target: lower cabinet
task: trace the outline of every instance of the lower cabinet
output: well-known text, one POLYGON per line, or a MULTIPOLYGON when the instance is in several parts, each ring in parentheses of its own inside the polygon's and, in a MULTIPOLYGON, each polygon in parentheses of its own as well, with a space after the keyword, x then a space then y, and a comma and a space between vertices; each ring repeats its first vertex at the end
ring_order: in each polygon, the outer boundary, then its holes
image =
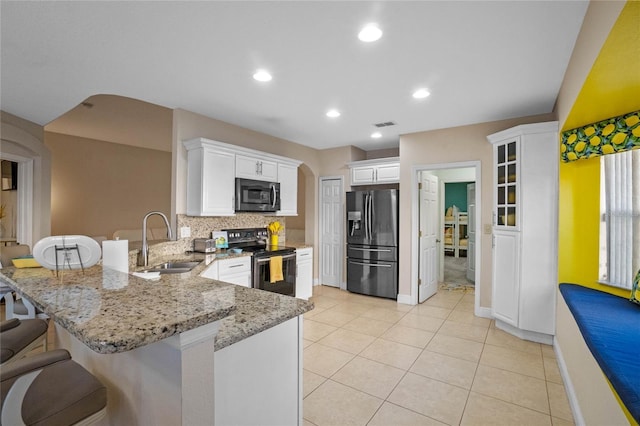
POLYGON ((226 259, 215 260, 201 275, 203 277, 247 287, 252 287, 251 256, 243 256, 226 259))
POLYGON ((515 327, 519 327, 519 313, 520 315, 519 302, 520 282, 519 275, 520 233, 516 231, 501 231, 495 230, 493 237, 493 262, 492 315, 496 318, 501 320, 515 327))
POLYGON ((296 287, 296 297, 306 300, 312 296, 313 274, 313 249, 309 247, 309 248, 296 249, 296 268, 297 272, 296 287))

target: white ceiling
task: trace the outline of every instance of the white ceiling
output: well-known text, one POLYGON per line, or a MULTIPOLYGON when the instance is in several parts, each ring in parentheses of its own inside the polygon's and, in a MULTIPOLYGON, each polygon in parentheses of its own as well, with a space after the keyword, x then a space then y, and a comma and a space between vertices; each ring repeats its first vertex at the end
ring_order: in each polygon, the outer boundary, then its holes
POLYGON ((1 109, 44 126, 95 94, 112 94, 133 98, 170 108, 180 108, 316 148, 354 145, 369 150, 398 146, 399 134, 551 112, 588 5, 586 1, 410 1, 366 2, 362 1, 218 2, 27 2, 1 1, 1 109), (364 44, 356 38, 361 25, 375 21, 385 34, 378 42, 364 44), (251 79, 256 68, 270 69, 274 80, 265 84, 251 79), (382 129, 382 139, 370 139, 376 122, 394 121, 398 125, 382 129), (428 86, 432 96, 422 100, 411 98, 413 90, 428 86), (333 120, 324 115, 329 108, 339 108, 343 116, 333 120))

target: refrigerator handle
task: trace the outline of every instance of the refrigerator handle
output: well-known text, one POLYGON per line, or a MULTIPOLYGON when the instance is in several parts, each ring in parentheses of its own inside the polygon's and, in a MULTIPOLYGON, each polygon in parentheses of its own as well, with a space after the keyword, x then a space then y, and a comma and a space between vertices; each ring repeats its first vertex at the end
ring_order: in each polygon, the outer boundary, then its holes
POLYGON ((368 217, 369 235, 369 239, 371 240, 373 239, 372 232, 372 216, 373 204, 372 200, 373 196, 369 194, 369 202, 368 217))
POLYGON ((368 200, 369 194, 365 192, 364 197, 364 226, 365 240, 369 239, 368 238, 368 200))

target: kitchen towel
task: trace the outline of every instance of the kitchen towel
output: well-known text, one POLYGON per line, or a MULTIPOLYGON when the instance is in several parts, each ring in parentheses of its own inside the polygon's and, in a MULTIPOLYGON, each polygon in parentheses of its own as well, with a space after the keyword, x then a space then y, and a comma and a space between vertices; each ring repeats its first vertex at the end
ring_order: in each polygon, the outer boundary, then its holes
POLYGON ((283 281, 282 262, 282 256, 272 256, 270 259, 270 283, 274 283, 278 281, 283 281))
POLYGON ((128 240, 106 240, 102 242, 103 266, 123 272, 128 273, 129 271, 128 240))

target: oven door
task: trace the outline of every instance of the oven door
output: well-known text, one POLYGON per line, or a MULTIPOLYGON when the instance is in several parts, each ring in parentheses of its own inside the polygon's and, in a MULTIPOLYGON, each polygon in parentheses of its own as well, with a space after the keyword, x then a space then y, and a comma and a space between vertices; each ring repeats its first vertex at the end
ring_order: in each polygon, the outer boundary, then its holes
POLYGON ((271 283, 271 271, 270 262, 272 256, 259 257, 254 259, 253 280, 253 287, 259 289, 286 295, 294 297, 295 295, 296 275, 296 252, 282 256, 282 270, 283 280, 279 280, 275 282, 271 283))

